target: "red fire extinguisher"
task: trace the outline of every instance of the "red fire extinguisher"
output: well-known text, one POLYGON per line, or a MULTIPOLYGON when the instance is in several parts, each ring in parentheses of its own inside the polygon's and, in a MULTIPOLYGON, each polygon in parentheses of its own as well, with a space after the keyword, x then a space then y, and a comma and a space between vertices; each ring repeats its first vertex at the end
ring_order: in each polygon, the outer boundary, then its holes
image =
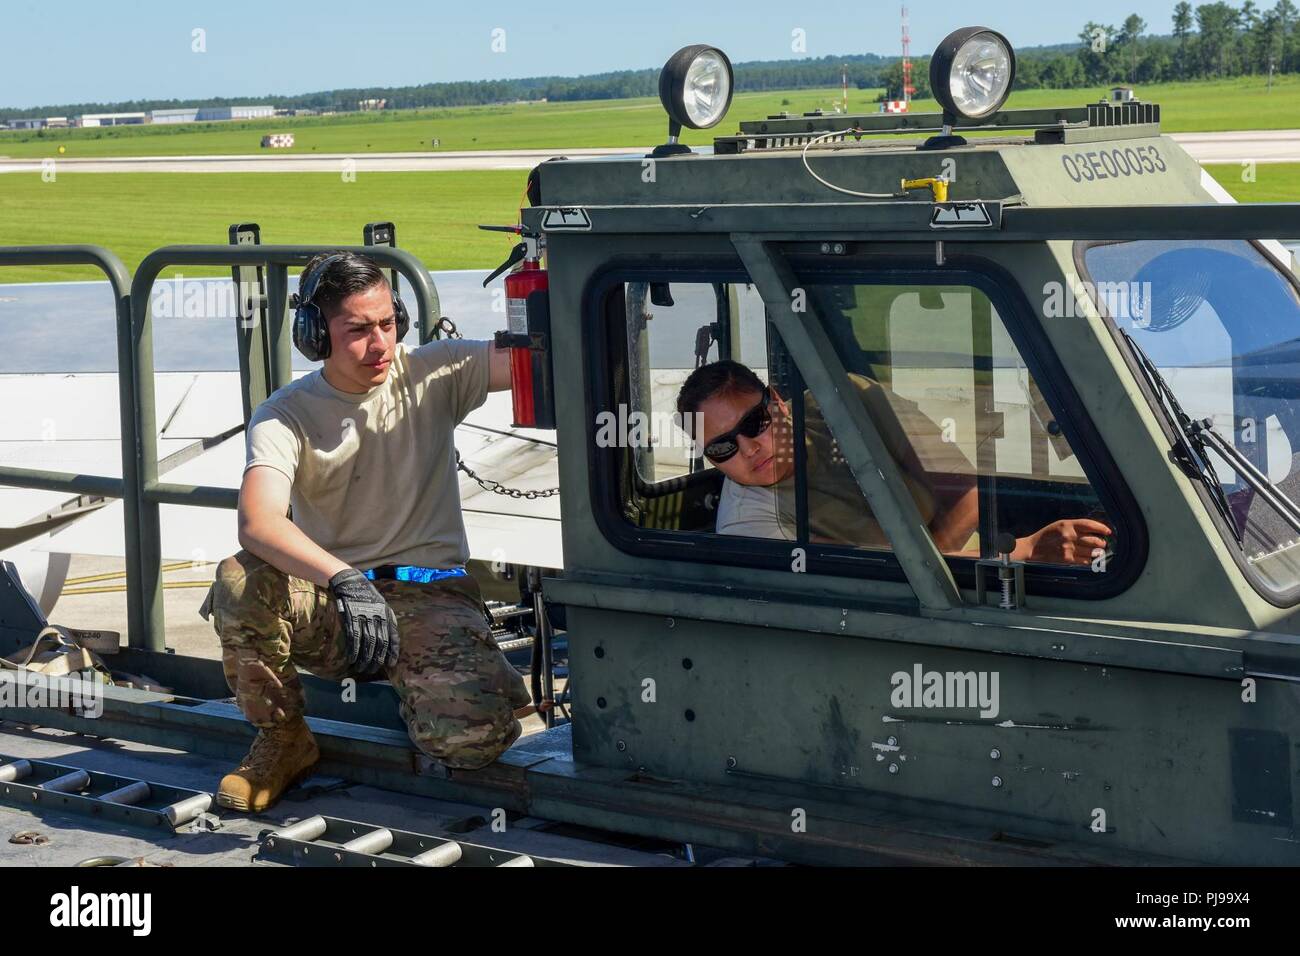
POLYGON ((504 280, 507 330, 496 334, 496 346, 510 348, 514 426, 519 427, 545 428, 554 426, 552 422, 539 420, 536 398, 539 374, 545 377, 546 331, 532 327, 529 320, 529 296, 548 292, 548 274, 541 266, 541 236, 524 231, 521 226, 499 227, 483 226, 486 230, 515 232, 523 240, 514 247, 509 258, 483 281, 485 287, 505 270, 514 268, 504 280))

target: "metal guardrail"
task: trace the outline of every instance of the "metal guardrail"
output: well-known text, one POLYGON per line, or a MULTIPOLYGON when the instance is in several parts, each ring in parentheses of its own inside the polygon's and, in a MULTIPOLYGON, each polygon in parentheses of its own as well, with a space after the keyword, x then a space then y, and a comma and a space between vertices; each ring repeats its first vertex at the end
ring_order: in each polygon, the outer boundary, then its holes
POLYGON ((94 265, 104 272, 112 289, 117 326, 119 397, 121 424, 122 478, 0 466, 0 485, 120 498, 123 503, 127 585, 128 635, 130 646, 160 652, 165 650, 162 593, 160 504, 235 509, 239 495, 236 489, 159 482, 151 303, 150 293, 161 271, 178 266, 262 266, 267 270, 268 326, 273 367, 262 369, 263 380, 277 387, 291 379, 291 327, 288 314, 288 268, 304 266, 315 254, 342 251, 358 252, 403 275, 413 290, 419 315, 421 343, 432 337, 440 312, 437 291, 425 266, 409 252, 385 246, 179 245, 160 248, 144 258, 133 279, 117 255, 93 244, 0 248, 0 266, 94 265))
POLYGON ((131 547, 139 528, 139 478, 135 379, 131 335, 131 277, 122 261, 107 249, 93 245, 51 245, 20 247, 0 247, 0 266, 92 265, 98 268, 106 275, 113 295, 116 325, 122 477, 88 475, 0 466, 0 485, 120 498, 123 503, 125 543, 127 548, 128 632, 133 642, 141 633, 144 620, 138 587, 131 583, 140 581, 141 570, 138 560, 138 550, 131 547))

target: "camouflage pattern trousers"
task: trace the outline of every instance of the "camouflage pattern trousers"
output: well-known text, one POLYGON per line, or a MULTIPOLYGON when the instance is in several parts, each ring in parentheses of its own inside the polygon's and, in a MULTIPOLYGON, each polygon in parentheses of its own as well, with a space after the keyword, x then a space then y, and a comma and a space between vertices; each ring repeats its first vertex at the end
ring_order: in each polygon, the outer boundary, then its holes
MULTIPOLYGON (((426 584, 383 580, 373 582, 395 613, 400 636, 400 658, 386 673, 400 700, 400 712, 417 749, 453 768, 476 769, 491 763, 518 738, 522 729, 513 711, 532 703, 524 681, 505 658, 492 636, 474 579, 466 577, 426 584)), ((223 648, 224 673, 242 713, 253 725, 266 729, 304 716, 306 702, 297 670, 299 666, 324 679, 374 680, 354 674, 346 656, 346 638, 337 606, 328 589, 289 575, 244 551, 220 562, 207 603, 223 648)))

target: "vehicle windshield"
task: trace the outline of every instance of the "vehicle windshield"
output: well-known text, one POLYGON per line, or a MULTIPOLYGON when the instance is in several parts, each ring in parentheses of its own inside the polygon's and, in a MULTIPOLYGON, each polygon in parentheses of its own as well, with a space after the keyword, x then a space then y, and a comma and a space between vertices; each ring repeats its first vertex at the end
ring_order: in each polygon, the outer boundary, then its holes
MULTIPOLYGON (((1257 246, 1245 240, 1216 241, 1139 241, 1102 244, 1089 247, 1084 256, 1093 294, 1119 329, 1127 333, 1156 368, 1190 418, 1204 421, 1290 500, 1300 500, 1300 319, 1300 297, 1291 278, 1257 246)), ((1241 536, 1240 545, 1260 584, 1279 596, 1300 586, 1300 541, 1291 524, 1250 479, 1215 450, 1207 454, 1241 536)))

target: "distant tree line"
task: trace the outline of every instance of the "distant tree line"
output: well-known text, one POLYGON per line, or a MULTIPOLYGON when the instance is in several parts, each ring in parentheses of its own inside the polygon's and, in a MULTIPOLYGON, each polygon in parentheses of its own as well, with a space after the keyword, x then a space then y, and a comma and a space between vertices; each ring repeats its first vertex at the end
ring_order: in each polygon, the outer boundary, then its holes
MULTIPOLYGON (((1266 74, 1300 72, 1300 12, 1291 0, 1279 0, 1269 11, 1248 0, 1238 8, 1222 1, 1193 6, 1184 0, 1174 7, 1170 35, 1147 35, 1147 22, 1133 13, 1119 26, 1088 22, 1079 34, 1079 43, 1019 49, 1016 88, 1073 88, 1266 74)), ((416 86, 343 89, 288 96, 85 103, 21 108, 0 108, 0 120, 25 117, 251 104, 271 104, 284 109, 342 112, 356 110, 361 100, 386 99, 388 109, 456 107, 542 100, 557 101, 596 100, 657 95, 658 68, 611 72, 578 77, 549 76, 518 79, 432 83, 416 86)), ((737 91, 836 87, 846 73, 848 83, 856 89, 885 88, 882 98, 902 98, 902 58, 869 54, 755 62, 735 63, 737 91)), ((917 97, 928 97, 928 56, 913 63, 913 83, 917 97)))
MULTIPOLYGON (((1078 85, 1094 85, 1115 82, 1144 83, 1300 72, 1300 12, 1291 0, 1279 0, 1269 11, 1248 0, 1238 8, 1222 1, 1194 6, 1184 0, 1174 7, 1171 35, 1146 37, 1147 22, 1134 13, 1119 27, 1089 21, 1080 34, 1074 65, 1052 61, 1042 62, 1037 76, 1026 70, 1027 86, 1049 74, 1052 79, 1078 77, 1078 85)), ((1050 86, 1053 82, 1040 82, 1035 85, 1050 86)))
MULTIPOLYGON (((538 77, 521 79, 433 83, 416 86, 339 89, 298 95, 188 100, 141 100, 112 103, 85 103, 19 108, 0 108, 0 120, 34 116, 73 116, 87 113, 136 112, 182 107, 269 104, 285 109, 331 112, 356 110, 363 99, 386 99, 386 109, 457 107, 542 100, 555 101, 600 100, 633 97, 657 96, 659 68, 604 73, 578 77, 538 77)), ((844 73, 853 87, 873 89, 881 85, 884 69, 891 58, 871 54, 813 59, 745 62, 734 65, 737 89, 754 91, 839 86, 844 73)))
MULTIPOLYGON (((1137 14, 1130 15, 1119 27, 1089 21, 1080 32, 1078 44, 1018 50, 1015 88, 1076 88, 1115 84, 1145 84, 1174 81, 1300 72, 1300 12, 1291 0, 1281 0, 1265 11, 1252 0, 1245 0, 1240 9, 1222 1, 1195 6, 1181 1, 1174 7, 1170 35, 1147 35, 1147 23, 1137 14)), ((900 60, 885 67, 883 81, 888 99, 901 97, 902 73, 900 60)), ((929 96, 929 59, 924 57, 913 64, 913 83, 919 97, 929 96)))

